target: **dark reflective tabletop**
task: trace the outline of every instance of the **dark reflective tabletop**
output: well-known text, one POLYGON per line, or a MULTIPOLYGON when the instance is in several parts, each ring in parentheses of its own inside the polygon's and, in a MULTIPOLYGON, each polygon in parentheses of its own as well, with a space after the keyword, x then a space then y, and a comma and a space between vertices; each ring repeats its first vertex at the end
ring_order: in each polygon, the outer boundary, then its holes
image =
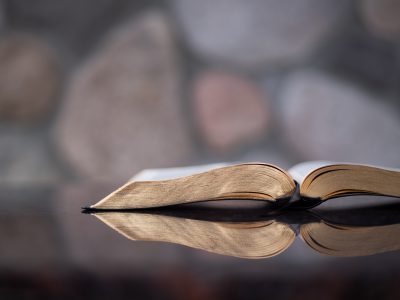
POLYGON ((205 205, 116 213, 82 214, 81 207, 94 203, 118 186, 117 185, 76 185, 38 188, 4 187, 0 189, 0 243, 0 299, 50 299, 116 299, 120 298, 147 299, 280 299, 354 299, 399 299, 400 295, 400 224, 400 206, 394 201, 386 202, 377 197, 356 197, 339 199, 308 212, 277 212, 272 214, 259 204, 247 203, 234 207, 229 203, 209 206, 205 205))

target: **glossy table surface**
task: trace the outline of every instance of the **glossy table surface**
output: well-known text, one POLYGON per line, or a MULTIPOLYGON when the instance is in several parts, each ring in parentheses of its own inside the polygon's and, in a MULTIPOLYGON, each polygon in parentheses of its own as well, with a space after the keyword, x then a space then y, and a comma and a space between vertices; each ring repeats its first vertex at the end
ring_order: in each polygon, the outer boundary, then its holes
MULTIPOLYGON (((273 214, 258 203, 233 207, 231 203, 218 205, 170 208, 141 212, 128 212, 123 220, 143 220, 143 214, 153 218, 151 230, 158 232, 157 238, 167 240, 171 242, 152 241, 132 240, 122 231, 128 228, 133 235, 140 224, 134 221, 130 225, 119 224, 119 232, 94 215, 81 213, 81 207, 95 203, 118 186, 110 184, 41 187, 0 187, 1 206, 0 215, 0 299, 50 299, 116 299, 121 298, 148 299, 321 299, 354 298, 369 299, 400 299, 400 255, 392 245, 400 244, 400 235, 388 235, 392 248, 377 247, 381 253, 362 256, 340 257, 320 253, 304 241, 299 231, 301 224, 324 221, 332 223, 359 227, 396 225, 400 223, 400 206, 395 204, 379 206, 381 200, 377 197, 350 198, 330 203, 311 212, 277 212, 273 214), (278 222, 285 225, 295 238, 287 248, 269 257, 239 258, 236 251, 240 243, 240 254, 247 254, 253 243, 261 243, 275 233, 270 231, 261 237, 255 235, 254 230, 260 222, 278 222), (231 238, 244 225, 247 229, 244 242, 231 238), (200 249, 206 240, 207 251, 183 245, 187 240, 200 249), (227 231, 220 231, 220 222, 230 224, 227 231), (349 206, 348 203, 361 203, 362 208, 349 206), (163 227, 159 233, 157 226, 163 227), (168 233, 168 237, 161 236, 168 233)), ((348 242, 353 247, 364 247, 361 252, 368 253, 364 242, 352 237, 348 242)), ((384 229, 380 235, 387 235, 384 229)))

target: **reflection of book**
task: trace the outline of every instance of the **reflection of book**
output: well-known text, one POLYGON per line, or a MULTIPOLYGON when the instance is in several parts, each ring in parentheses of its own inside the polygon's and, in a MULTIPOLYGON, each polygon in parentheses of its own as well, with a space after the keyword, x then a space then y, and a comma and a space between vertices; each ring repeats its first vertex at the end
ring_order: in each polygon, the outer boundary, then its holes
MULTIPOLYGON (((352 211, 352 218, 347 220, 348 224, 329 221, 331 215, 337 219, 340 212, 325 213, 324 217, 308 212, 293 212, 274 217, 263 217, 258 220, 236 222, 232 221, 220 221, 218 214, 214 214, 217 220, 211 220, 193 219, 199 216, 199 212, 192 214, 190 209, 171 211, 166 210, 156 211, 128 212, 101 212, 93 213, 96 217, 115 230, 129 239, 144 241, 158 241, 175 243, 220 254, 251 259, 272 257, 286 250, 292 243, 298 233, 311 248, 323 254, 335 256, 363 256, 391 251, 400 250, 400 208, 396 206, 383 211, 376 210, 352 211)), ((205 215, 204 211, 200 211, 200 216, 205 215)))
POLYGON ((285 250, 293 241, 295 237, 294 231, 288 225, 274 221, 265 221, 238 223, 205 221, 201 220, 194 220, 154 214, 111 212, 95 214, 99 219, 126 237, 133 240, 158 241, 175 243, 216 253, 233 256, 247 258, 261 258, 273 256, 285 250))
POLYGON ((311 207, 323 201, 338 197, 359 194, 370 194, 400 197, 400 171, 362 165, 348 164, 333 164, 317 162, 299 164, 287 172, 275 166, 261 163, 252 163, 226 166, 216 165, 170 169, 146 170, 142 172, 120 188, 91 207, 93 209, 128 209, 157 207, 177 204, 230 199, 242 199, 263 200, 272 205, 279 206, 286 204, 291 200, 292 206, 303 207, 311 207))

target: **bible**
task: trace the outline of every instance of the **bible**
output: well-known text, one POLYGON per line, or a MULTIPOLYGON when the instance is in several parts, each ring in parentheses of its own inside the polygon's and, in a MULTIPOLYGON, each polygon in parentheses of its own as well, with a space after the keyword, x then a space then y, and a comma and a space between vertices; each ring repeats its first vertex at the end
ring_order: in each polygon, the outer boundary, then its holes
POLYGON ((173 168, 144 170, 138 174, 121 187, 87 209, 91 210, 112 210, 148 208, 209 201, 232 200, 251 200, 262 201, 273 208, 289 207, 295 209, 303 209, 310 208, 331 199, 352 195, 376 195, 394 197, 400 197, 400 170, 365 165, 344 163, 312 162, 305 162, 297 165, 286 171, 272 164, 260 163, 246 163, 230 165, 217 164, 194 167, 173 168))

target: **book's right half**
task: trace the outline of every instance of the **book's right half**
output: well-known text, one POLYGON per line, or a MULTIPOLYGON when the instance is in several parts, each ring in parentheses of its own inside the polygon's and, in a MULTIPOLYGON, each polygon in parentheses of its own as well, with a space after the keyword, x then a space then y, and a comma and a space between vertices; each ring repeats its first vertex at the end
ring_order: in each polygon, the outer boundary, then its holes
POLYGON ((315 169, 308 174, 301 183, 300 189, 300 193, 303 197, 310 198, 318 198, 324 201, 333 198, 345 196, 361 194, 372 195, 379 195, 393 197, 400 197, 400 171, 395 169, 387 169, 379 167, 353 164, 330 164, 315 169))

